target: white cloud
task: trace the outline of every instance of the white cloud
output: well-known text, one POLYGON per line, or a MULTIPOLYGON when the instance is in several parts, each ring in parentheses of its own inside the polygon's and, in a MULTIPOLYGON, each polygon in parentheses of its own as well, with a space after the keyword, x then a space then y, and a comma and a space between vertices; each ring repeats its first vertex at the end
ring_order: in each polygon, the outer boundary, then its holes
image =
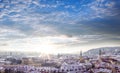
POLYGON ((96 17, 100 17, 113 16, 114 15, 113 12, 117 9, 113 6, 115 6, 115 2, 113 1, 108 2, 110 1, 105 2, 107 1, 105 0, 98 0, 96 1, 92 2, 94 3, 89 4, 90 8, 94 11, 93 18, 95 16, 96 17))
MULTIPOLYGON (((18 39, 22 37, 26 37, 26 35, 18 30, 17 29, 5 28, 1 27, 3 28, 0 28, 0 40, 3 40, 4 39, 5 40, 18 39)), ((5 41, 3 41, 3 42, 4 42, 5 41)))
POLYGON ((50 26, 46 26, 47 24, 46 25, 44 24, 45 25, 39 24, 40 25, 35 24, 37 25, 31 24, 33 25, 29 25, 32 27, 33 31, 33 33, 31 33, 31 36, 51 36, 59 34, 59 33, 56 28, 50 26))
POLYGON ((0 8, 4 8, 5 5, 2 3, 0 3, 0 8))
POLYGON ((3 50, 16 51, 31 51, 38 52, 47 53, 56 54, 62 52, 60 53, 63 53, 68 49, 64 50, 66 49, 64 48, 68 46, 64 46, 61 44, 55 44, 58 43, 65 43, 63 44, 70 42, 77 42, 76 38, 74 37, 68 37, 63 35, 61 36, 56 36, 50 37, 52 36, 44 37, 34 37, 30 38, 32 37, 22 39, 18 39, 14 40, 11 41, 11 40, 5 42, 9 45, 4 46, 0 46, 3 48, 7 48, 3 50), (61 51, 60 50, 61 48, 61 51))
POLYGON ((66 8, 70 8, 74 9, 76 7, 73 5, 67 5, 63 6, 66 8))

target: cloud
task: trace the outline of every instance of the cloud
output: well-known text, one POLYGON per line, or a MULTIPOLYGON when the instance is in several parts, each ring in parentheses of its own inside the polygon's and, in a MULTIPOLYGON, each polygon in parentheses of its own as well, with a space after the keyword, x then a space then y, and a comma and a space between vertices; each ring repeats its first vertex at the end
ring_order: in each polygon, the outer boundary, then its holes
MULTIPOLYGON (((43 40, 54 44, 55 45, 60 45, 65 47, 63 48, 76 47, 81 46, 81 47, 86 45, 97 44, 105 43, 106 41, 110 41, 110 43, 114 43, 118 44, 119 39, 118 37, 120 34, 118 31, 120 31, 119 27, 120 29, 119 23, 120 25, 119 18, 120 20, 119 13, 119 8, 117 5, 116 1, 111 0, 105 1, 107 0, 96 0, 92 1, 84 0, 72 2, 73 1, 56 1, 58 0, 46 1, 48 2, 41 0, 27 0, 23 1, 19 0, 14 0, 6 2, 2 2, 5 0, 1 1, 0 2, 0 40, 5 41, 7 40, 8 41, 11 39, 17 40, 17 42, 21 41, 29 41, 31 38, 32 40, 32 41, 37 39, 38 40, 46 39, 48 40, 43 40), (118 39, 118 41, 116 40, 117 39, 118 39)), ((32 44, 34 43, 30 43, 29 45, 32 44)), ((12 44, 16 43, 16 42, 12 43, 12 44)), ((24 48, 26 48, 24 44, 24 48)), ((37 47, 39 47, 38 44, 37 47)))
POLYGON ((57 1, 55 2, 53 1, 54 4, 50 3, 46 4, 43 2, 38 2, 37 0, 33 1, 32 0, 22 1, 16 0, 18 1, 11 1, 11 7, 7 9, 3 9, 3 11, 1 15, 1 22, 7 20, 9 20, 13 22, 12 24, 17 24, 13 26, 17 26, 17 28, 21 30, 21 28, 18 28, 18 26, 21 27, 23 26, 32 28, 31 24, 35 26, 38 25, 45 25, 47 29, 48 27, 51 28, 52 28, 51 26, 55 27, 52 29, 59 29, 54 31, 62 32, 66 31, 67 34, 67 31, 71 31, 71 34, 76 33, 76 34, 78 33, 77 31, 83 32, 85 31, 89 31, 90 28, 80 28, 85 24, 80 21, 89 21, 98 18, 103 18, 107 16, 114 16, 118 14, 115 11, 114 13, 112 12, 117 10, 116 9, 115 7, 114 9, 115 3, 114 1, 109 1, 101 0, 103 1, 97 0, 93 1, 86 4, 84 4, 87 1, 82 1, 83 4, 79 9, 78 8, 72 8, 72 7, 76 5, 64 5, 65 7, 68 6, 70 7, 70 9, 78 9, 78 10, 81 9, 80 11, 76 12, 76 14, 72 14, 69 12, 65 10, 66 11, 59 11, 49 10, 53 12, 49 13, 46 13, 38 11, 38 13, 36 12, 37 8, 42 8, 39 6, 44 5, 45 5, 43 10, 42 11, 50 6, 55 5, 55 4, 59 6, 65 4, 60 1, 59 2, 57 1), (63 31, 59 30, 64 26, 63 31), (80 22, 79 25, 78 25, 78 21, 80 22), (78 26, 80 27, 78 29, 77 25, 78 26), (20 25, 16 25, 18 24, 20 24, 20 25), (32 5, 34 6, 31 6, 32 5), (36 7, 37 6, 39 7, 36 7), (86 9, 83 9, 84 8, 86 9))
POLYGON ((114 14, 112 13, 116 13, 113 11, 116 11, 115 4, 115 2, 114 1, 110 1, 102 0, 100 1, 98 0, 94 2, 89 5, 92 10, 93 10, 96 15, 97 18, 97 16, 100 17, 113 16, 117 15, 119 13, 114 14))
MULTIPOLYGON (((74 42, 72 43, 78 42, 77 39, 78 38, 72 37, 68 37, 64 35, 60 35, 62 36, 54 36, 50 37, 52 36, 42 37, 27 37, 29 38, 18 39, 10 41, 11 40, 5 42, 9 45, 3 46, 1 47, 5 49, 3 50, 8 50, 9 49, 11 51, 40 51, 46 53, 50 52, 48 53, 54 53, 54 54, 62 51, 57 51, 64 47, 63 43, 64 44, 66 44, 64 45, 74 42), (55 51, 52 51, 53 50, 55 51)), ((64 49, 63 53, 65 51, 64 49)))
POLYGON ((17 39, 25 38, 27 36, 25 34, 20 32, 20 31, 16 29, 12 29, 7 27, 4 27, 0 28, 0 39, 1 41, 5 41, 17 39))

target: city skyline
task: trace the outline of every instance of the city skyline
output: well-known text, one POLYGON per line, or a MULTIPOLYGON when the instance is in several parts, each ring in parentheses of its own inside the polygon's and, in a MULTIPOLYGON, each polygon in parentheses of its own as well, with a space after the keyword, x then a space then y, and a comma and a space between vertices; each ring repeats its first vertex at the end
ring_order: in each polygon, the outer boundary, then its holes
POLYGON ((106 47, 113 47, 120 46, 120 5, 120 1, 118 0, 28 0, 24 1, 18 0, 0 0, 0 50, 9 51, 28 51, 32 52, 32 51, 36 52, 51 53, 55 54, 58 53, 73 53, 78 52, 81 50, 84 52, 88 50, 93 48, 106 47))

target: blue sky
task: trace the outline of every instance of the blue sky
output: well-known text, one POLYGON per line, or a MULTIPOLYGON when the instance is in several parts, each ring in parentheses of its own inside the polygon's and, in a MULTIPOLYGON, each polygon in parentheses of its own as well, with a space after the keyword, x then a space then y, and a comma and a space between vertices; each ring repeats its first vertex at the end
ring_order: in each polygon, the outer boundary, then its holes
POLYGON ((71 53, 72 52, 76 52, 81 50, 86 51, 92 48, 100 47, 119 46, 120 42, 120 13, 120 1, 118 0, 23 0, 0 0, 0 41, 1 39, 0 45, 1 49, 5 47, 5 50, 19 51, 34 51, 41 51, 44 47, 44 52, 47 50, 54 50, 54 53, 63 52, 67 52, 71 53), (49 47, 45 47, 46 44, 49 47), (43 48, 41 50, 40 46, 41 47, 43 48), (45 39, 42 41, 40 40, 45 39), (33 44, 32 45, 32 46, 29 45, 33 44))

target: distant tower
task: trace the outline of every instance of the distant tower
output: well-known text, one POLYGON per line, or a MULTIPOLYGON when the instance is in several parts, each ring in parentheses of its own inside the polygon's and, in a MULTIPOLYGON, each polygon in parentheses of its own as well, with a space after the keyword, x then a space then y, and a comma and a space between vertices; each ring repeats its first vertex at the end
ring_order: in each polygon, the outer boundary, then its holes
POLYGON ((80 60, 79 58, 80 62, 81 63, 85 63, 85 61, 82 54, 82 51, 80 51, 80 60))
POLYGON ((102 54, 101 48, 99 51, 99 56, 103 55, 102 54))
POLYGON ((57 57, 60 58, 60 54, 58 53, 57 57))
POLYGON ((102 52, 100 48, 99 53, 99 57, 98 55, 99 62, 102 62, 102 52))
POLYGON ((82 58, 82 51, 80 51, 80 58, 82 58))

